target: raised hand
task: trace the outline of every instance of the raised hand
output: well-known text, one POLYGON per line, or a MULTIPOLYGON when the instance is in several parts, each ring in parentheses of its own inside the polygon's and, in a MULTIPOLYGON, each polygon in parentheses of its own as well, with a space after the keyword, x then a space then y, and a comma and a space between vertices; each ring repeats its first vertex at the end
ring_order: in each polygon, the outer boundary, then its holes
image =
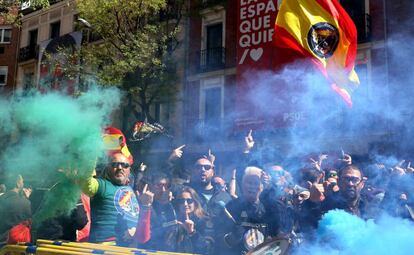
POLYGON ((244 151, 242 152, 246 153, 249 153, 254 146, 255 143, 252 135, 252 131, 251 129, 245 138, 245 144, 244 151))
POLYGON ((146 206, 151 206, 153 202, 154 194, 148 190, 148 184, 145 184, 145 185, 142 192, 138 197, 139 200, 141 205, 146 206))
POLYGON ((320 161, 317 161, 312 158, 308 159, 311 161, 312 168, 313 166, 316 170, 321 171, 321 168, 320 161))
POLYGON ((163 186, 162 189, 162 193, 160 198, 160 202, 165 203, 171 202, 173 199, 174 198, 172 192, 168 190, 167 190, 165 186, 163 186))
POLYGON ((169 161, 173 161, 181 158, 183 154, 183 148, 187 145, 184 145, 186 144, 182 145, 173 150, 168 159, 169 161))
POLYGON ((404 168, 403 167, 404 162, 405 164, 405 160, 401 160, 400 162, 393 167, 390 169, 392 169, 392 173, 396 175, 405 175, 405 173, 406 173, 404 168))
POLYGON ((411 166, 411 162, 408 162, 406 170, 406 173, 414 173, 414 168, 412 167, 411 166))
POLYGON ((142 162, 139 167, 140 168, 138 168, 140 172, 144 172, 146 170, 147 166, 142 162))
POLYGON ((229 190, 228 188, 229 193, 233 198, 237 198, 236 189, 236 185, 237 185, 236 181, 236 177, 237 171, 235 168, 232 173, 232 177, 230 182, 229 183, 229 190))
POLYGON ((347 165, 351 165, 352 163, 352 157, 348 154, 346 154, 342 149, 342 158, 338 159, 340 161, 347 165))
POLYGON ((325 193, 324 185, 322 184, 314 184, 308 181, 307 183, 308 185, 308 189, 310 192, 310 197, 309 199, 314 202, 322 202, 325 198, 324 191, 325 193))
POLYGON ((213 155, 210 148, 208 151, 208 156, 207 157, 212 164, 214 165, 215 160, 216 158, 214 154, 213 155))
POLYGON ((194 233, 195 229, 195 225, 193 221, 190 219, 189 214, 190 213, 186 212, 186 219, 183 224, 184 228, 185 228, 188 234, 190 234, 194 233))

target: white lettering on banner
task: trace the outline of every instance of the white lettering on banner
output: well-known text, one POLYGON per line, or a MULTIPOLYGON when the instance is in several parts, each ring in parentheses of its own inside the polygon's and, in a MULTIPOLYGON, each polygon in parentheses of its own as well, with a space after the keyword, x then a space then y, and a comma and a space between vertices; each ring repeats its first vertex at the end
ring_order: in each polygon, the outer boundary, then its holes
POLYGON ((285 112, 283 115, 283 121, 286 122, 292 122, 301 121, 305 119, 305 117, 304 112, 285 112))
POLYGON ((246 5, 248 5, 253 2, 257 2, 257 0, 241 0, 240 4, 241 2, 241 6, 246 5))
MULTIPOLYGON (((271 22, 271 14, 277 11, 273 0, 269 0, 266 2, 257 2, 257 0, 240 0, 240 15, 239 34, 240 32, 239 45, 242 48, 248 48, 261 45, 261 44, 271 42, 274 31, 273 25, 271 22)), ((250 58, 255 61, 259 60, 263 54, 263 49, 255 47, 257 49, 245 49, 242 58, 239 62, 239 65, 243 63, 248 51, 250 50, 250 58)))
POLYGON ((241 22, 239 28, 241 33, 249 33, 249 32, 262 30, 264 28, 269 28, 270 26, 270 15, 266 15, 268 16, 259 17, 251 20, 245 20, 241 22))
POLYGON ((260 45, 260 44, 270 42, 272 41, 272 38, 274 31, 273 27, 272 29, 261 31, 256 32, 251 34, 245 34, 240 37, 239 42, 239 46, 243 48, 260 45))

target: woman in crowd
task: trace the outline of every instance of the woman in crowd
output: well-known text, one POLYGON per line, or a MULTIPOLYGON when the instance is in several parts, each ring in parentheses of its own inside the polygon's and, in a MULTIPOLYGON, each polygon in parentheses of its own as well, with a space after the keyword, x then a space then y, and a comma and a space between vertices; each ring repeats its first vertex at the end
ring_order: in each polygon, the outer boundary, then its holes
POLYGON ((176 251, 180 252, 209 254, 213 253, 214 241, 212 237, 213 229, 213 225, 208 216, 202 207, 198 196, 192 188, 185 187, 177 193, 176 198, 172 201, 177 214, 178 223, 179 227, 177 232, 175 232, 176 247, 176 251))

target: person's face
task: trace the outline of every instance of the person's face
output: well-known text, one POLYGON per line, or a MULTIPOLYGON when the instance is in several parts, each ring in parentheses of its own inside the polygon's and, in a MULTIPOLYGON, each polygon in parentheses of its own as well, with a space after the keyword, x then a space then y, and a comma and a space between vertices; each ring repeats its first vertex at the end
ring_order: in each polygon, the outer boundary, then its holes
POLYGON ((354 200, 358 198, 360 194, 360 192, 364 186, 364 182, 362 179, 361 172, 357 170, 355 170, 349 169, 342 173, 339 178, 339 189, 341 193, 344 198, 350 201, 354 200))
POLYGON ((182 215, 189 214, 190 214, 195 211, 195 206, 194 201, 190 193, 188 192, 183 192, 177 199, 178 207, 179 205, 179 210, 182 215))
POLYGON ((242 188, 243 194, 246 200, 251 202, 255 202, 258 200, 259 196, 263 189, 263 184, 261 183, 261 179, 259 176, 255 175, 249 175, 245 177, 244 176, 242 183, 242 188))
POLYGON ((111 161, 108 166, 108 174, 110 179, 114 184, 121 185, 125 185, 128 183, 130 172, 130 166, 128 158, 123 155, 123 154, 118 153, 113 156, 111 161))
POLYGON ((211 183, 212 178, 214 174, 214 168, 212 164, 209 160, 203 158, 198 160, 197 161, 195 165, 192 174, 191 181, 207 185, 207 184, 211 183))
POLYGON ((154 194, 154 198, 155 200, 159 200, 164 198, 164 196, 168 195, 170 187, 169 181, 167 179, 163 178, 157 181, 151 186, 151 190, 154 194))

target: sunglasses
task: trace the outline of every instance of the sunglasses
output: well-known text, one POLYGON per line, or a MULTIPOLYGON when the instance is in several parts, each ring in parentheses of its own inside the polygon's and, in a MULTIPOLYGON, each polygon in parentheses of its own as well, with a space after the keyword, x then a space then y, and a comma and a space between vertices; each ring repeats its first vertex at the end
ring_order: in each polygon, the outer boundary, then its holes
POLYGON ((161 187, 170 188, 170 184, 168 183, 156 183, 154 186, 158 188, 163 188, 161 187))
POLYGON ((116 167, 121 166, 123 168, 129 168, 131 165, 129 163, 121 162, 111 162, 111 166, 114 168, 118 168, 116 167))
POLYGON ((186 204, 190 204, 194 203, 194 200, 190 198, 188 199, 179 198, 175 200, 178 202, 176 203, 183 204, 186 202, 188 203, 186 204))
POLYGON ((337 175, 338 174, 334 172, 331 172, 327 175, 330 177, 336 177, 337 175))
POLYGON ((214 167, 211 165, 202 165, 198 164, 194 166, 196 167, 195 168, 198 170, 208 171, 212 169, 214 167))
POLYGON ((351 184, 355 185, 359 184, 362 180, 361 179, 357 177, 345 176, 346 177, 341 177, 341 179, 347 183, 351 183, 351 184))

